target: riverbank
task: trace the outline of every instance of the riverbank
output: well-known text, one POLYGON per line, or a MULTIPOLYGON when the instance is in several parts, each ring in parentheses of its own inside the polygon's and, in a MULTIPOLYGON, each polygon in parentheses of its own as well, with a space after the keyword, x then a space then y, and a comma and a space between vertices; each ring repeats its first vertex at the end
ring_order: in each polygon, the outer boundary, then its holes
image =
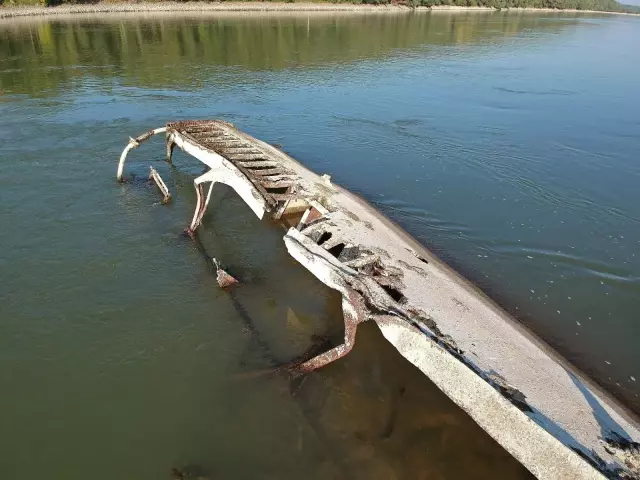
MULTIPOLYGON (((52 16, 80 14, 154 12, 327 12, 372 13, 397 13, 413 11, 434 12, 496 12, 502 9, 491 7, 471 7, 451 6, 411 7, 403 5, 379 5, 357 4, 317 3, 241 2, 232 2, 214 3, 196 2, 120 3, 103 2, 94 4, 62 5, 53 7, 31 6, 12 6, 0 7, 0 18, 8 18, 32 16, 52 16)), ((590 10, 538 8, 504 8, 503 10, 517 12, 534 12, 627 15, 639 16, 639 14, 623 12, 614 12, 590 10)))

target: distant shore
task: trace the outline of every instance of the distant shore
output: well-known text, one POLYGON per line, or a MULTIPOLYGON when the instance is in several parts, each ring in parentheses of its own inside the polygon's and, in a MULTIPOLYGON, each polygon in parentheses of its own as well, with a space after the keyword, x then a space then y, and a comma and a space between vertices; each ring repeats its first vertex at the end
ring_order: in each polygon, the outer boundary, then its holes
POLYGON ((435 12, 493 12, 498 11, 525 12, 572 13, 588 14, 639 15, 632 13, 568 9, 532 8, 507 8, 446 6, 418 7, 414 8, 402 5, 381 5, 333 3, 313 3, 295 2, 291 3, 265 2, 218 2, 212 3, 196 1, 192 2, 152 2, 128 3, 104 2, 93 4, 62 5, 53 7, 29 6, 6 6, 0 7, 0 18, 8 18, 34 16, 50 16, 80 14, 112 13, 161 12, 342 12, 365 13, 393 13, 414 11, 435 12))

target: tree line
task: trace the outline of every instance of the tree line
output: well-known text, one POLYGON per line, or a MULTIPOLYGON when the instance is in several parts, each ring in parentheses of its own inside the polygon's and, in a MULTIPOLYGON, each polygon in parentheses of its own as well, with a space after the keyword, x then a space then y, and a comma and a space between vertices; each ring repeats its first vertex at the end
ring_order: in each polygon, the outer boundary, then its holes
MULTIPOLYGON (((510 8, 535 8, 556 9, 563 10, 567 9, 576 10, 591 10, 611 12, 617 12, 640 13, 640 7, 636 7, 629 5, 624 5, 614 0, 412 0, 416 5, 425 6, 452 5, 450 6, 471 6, 492 7, 497 9, 510 8)), ((386 3, 386 0, 369 0, 375 2, 386 3)))
MULTIPOLYGON (((563 10, 567 9, 578 10, 592 10, 612 12, 640 13, 640 7, 622 4, 615 0, 326 0, 330 3, 379 4, 403 4, 411 6, 435 6, 490 7, 499 9, 508 8, 543 8, 563 10)), ((99 0, 0 0, 0 5, 30 5, 53 6, 63 4, 87 4, 98 3, 99 0)), ((291 2, 309 0, 283 0, 291 2)), ((157 0, 145 0, 152 2, 157 0)))

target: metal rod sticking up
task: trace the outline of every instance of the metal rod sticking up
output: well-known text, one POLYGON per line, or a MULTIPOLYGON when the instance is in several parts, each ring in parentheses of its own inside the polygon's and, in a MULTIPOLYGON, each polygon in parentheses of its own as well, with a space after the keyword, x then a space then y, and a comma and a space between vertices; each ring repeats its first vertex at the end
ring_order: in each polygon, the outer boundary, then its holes
POLYGON ((150 174, 149 179, 154 181, 163 195, 163 199, 162 203, 164 204, 168 203, 171 197, 170 193, 165 183, 157 171, 152 167, 150 167, 150 174))
POLYGON ((241 282, 221 268, 220 264, 216 258, 209 255, 196 233, 195 231, 186 230, 185 232, 193 241, 197 249, 202 255, 215 269, 216 279, 220 287, 226 290, 241 282))
POLYGON ((118 164, 117 175, 117 180, 121 183, 123 178, 124 164, 129 151, 140 146, 140 144, 157 134, 166 132, 166 127, 161 127, 150 131, 135 138, 129 138, 129 142, 125 148, 122 153, 118 164))
MULTIPOLYGON (((194 242, 199 250, 215 268, 217 281, 221 288, 227 289, 240 282, 237 279, 221 268, 219 262, 215 258, 208 255, 195 233, 195 229, 200 223, 210 199, 214 182, 211 182, 206 198, 203 198, 201 180, 195 182, 198 196, 198 201, 194 218, 190 226, 185 232, 194 242)), ((120 157, 117 172, 117 180, 122 183, 125 160, 130 150, 137 148, 145 141, 157 134, 166 132, 167 126, 151 130, 135 138, 130 138, 120 157)), ((150 179, 154 180, 164 197, 163 203, 167 203, 170 198, 170 194, 166 185, 156 170, 150 166, 150 179)), ((167 141, 167 160, 171 163, 171 155, 175 144, 170 137, 167 141)))

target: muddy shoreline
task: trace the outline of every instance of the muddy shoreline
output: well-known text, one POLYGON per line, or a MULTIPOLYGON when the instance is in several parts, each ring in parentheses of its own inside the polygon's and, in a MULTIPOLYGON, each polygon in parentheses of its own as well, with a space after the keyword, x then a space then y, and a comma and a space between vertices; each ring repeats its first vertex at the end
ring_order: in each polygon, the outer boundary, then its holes
MULTIPOLYGON (((401 5, 377 5, 322 3, 237 2, 209 3, 197 2, 119 3, 99 3, 87 5, 64 5, 53 7, 25 6, 8 6, 0 7, 0 18, 55 16, 63 16, 85 14, 124 13, 128 14, 137 13, 171 13, 183 12, 216 13, 228 12, 245 13, 267 13, 271 12, 286 13, 296 12, 307 13, 355 13, 359 14, 402 13, 415 11, 426 12, 478 12, 496 12, 501 10, 493 7, 469 7, 447 6, 419 7, 414 8, 401 5)), ((502 10, 516 13, 532 12, 537 13, 565 13, 627 15, 639 16, 631 13, 568 9, 564 10, 544 8, 507 8, 502 10)))

